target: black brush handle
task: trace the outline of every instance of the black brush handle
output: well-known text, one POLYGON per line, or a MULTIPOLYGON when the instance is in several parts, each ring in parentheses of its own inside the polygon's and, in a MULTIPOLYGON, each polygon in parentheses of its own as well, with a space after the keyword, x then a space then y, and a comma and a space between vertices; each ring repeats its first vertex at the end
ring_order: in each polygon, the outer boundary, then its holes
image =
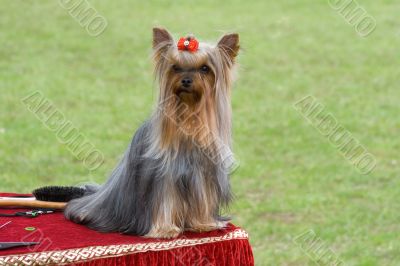
POLYGON ((39 244, 39 242, 0 242, 0 250, 16 247, 25 246, 27 246, 39 244))

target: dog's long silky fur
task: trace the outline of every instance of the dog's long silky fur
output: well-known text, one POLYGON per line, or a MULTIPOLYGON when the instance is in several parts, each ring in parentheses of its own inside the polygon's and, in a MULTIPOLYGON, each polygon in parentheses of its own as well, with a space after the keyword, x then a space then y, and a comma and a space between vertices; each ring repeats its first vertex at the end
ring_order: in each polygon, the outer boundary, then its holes
POLYGON ((221 210, 228 205, 231 199, 229 179, 229 171, 232 162, 231 143, 231 118, 230 91, 234 77, 235 57, 239 47, 237 35, 225 35, 216 46, 201 42, 198 52, 178 51, 174 41, 166 30, 155 28, 153 32, 154 37, 153 44, 156 78, 160 89, 157 107, 150 119, 137 130, 125 154, 105 184, 100 186, 81 198, 70 201, 65 210, 66 218, 99 231, 108 232, 117 232, 154 237, 173 237, 185 230, 205 231, 220 227, 226 218, 221 215, 221 210), (173 74, 170 69, 174 61, 191 67, 206 62, 213 74, 207 79, 199 78, 197 82, 202 89, 202 95, 198 102, 185 104, 173 93, 173 74))

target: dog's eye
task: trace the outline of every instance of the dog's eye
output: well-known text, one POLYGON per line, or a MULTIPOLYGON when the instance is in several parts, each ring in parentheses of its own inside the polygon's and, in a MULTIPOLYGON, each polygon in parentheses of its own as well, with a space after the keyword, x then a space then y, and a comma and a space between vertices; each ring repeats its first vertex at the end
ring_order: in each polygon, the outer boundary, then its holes
POLYGON ((208 73, 210 70, 210 69, 207 65, 203 65, 202 67, 201 65, 200 71, 204 73, 208 73))
POLYGON ((182 68, 178 67, 180 66, 174 65, 172 67, 173 71, 177 72, 181 72, 182 70, 182 68))

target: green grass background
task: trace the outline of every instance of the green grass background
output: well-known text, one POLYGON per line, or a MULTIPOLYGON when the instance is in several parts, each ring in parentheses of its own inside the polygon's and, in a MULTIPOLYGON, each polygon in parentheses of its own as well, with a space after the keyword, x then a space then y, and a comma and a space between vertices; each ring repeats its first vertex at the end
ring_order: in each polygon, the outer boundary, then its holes
POLYGON ((243 49, 238 59, 240 63, 239 78, 233 91, 234 131, 234 148, 241 165, 231 179, 236 198, 231 208, 234 223, 243 227, 249 232, 257 265, 310 265, 314 263, 300 247, 293 243, 292 238, 311 228, 346 265, 400 265, 399 180, 400 120, 399 50, 400 44, 400 2, 395 0, 358 1, 377 22, 376 30, 364 39, 325 1, 308 0, 252 1, 150 1, 89 1, 110 23, 104 33, 94 39, 56 1, 0 0, 0 191, 28 192, 38 186, 54 184, 71 185, 90 180, 102 182, 113 168, 139 124, 149 116, 154 105, 156 94, 152 77, 151 48, 151 28, 156 25, 166 26, 176 37, 193 32, 200 40, 215 40, 224 32, 236 31, 240 34, 243 49), (377 158, 377 166, 370 175, 362 175, 312 126, 293 107, 293 103, 307 95, 313 95, 377 158), (105 164, 91 173, 19 100, 36 89, 42 92, 105 156, 105 164))

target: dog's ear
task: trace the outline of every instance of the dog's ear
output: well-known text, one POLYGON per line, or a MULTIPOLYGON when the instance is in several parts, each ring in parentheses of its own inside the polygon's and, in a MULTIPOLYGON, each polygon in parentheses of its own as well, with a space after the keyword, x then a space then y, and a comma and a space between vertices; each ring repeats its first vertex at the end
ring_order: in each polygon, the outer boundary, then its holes
POLYGON ((165 29, 161 28, 154 27, 156 28, 153 28, 153 48, 155 48, 161 45, 162 43, 169 44, 173 42, 173 39, 169 32, 165 29))
POLYGON ((228 34, 223 36, 219 41, 217 46, 225 52, 231 59, 233 62, 233 60, 237 55, 239 51, 240 46, 239 45, 239 35, 235 33, 231 34, 228 34))

